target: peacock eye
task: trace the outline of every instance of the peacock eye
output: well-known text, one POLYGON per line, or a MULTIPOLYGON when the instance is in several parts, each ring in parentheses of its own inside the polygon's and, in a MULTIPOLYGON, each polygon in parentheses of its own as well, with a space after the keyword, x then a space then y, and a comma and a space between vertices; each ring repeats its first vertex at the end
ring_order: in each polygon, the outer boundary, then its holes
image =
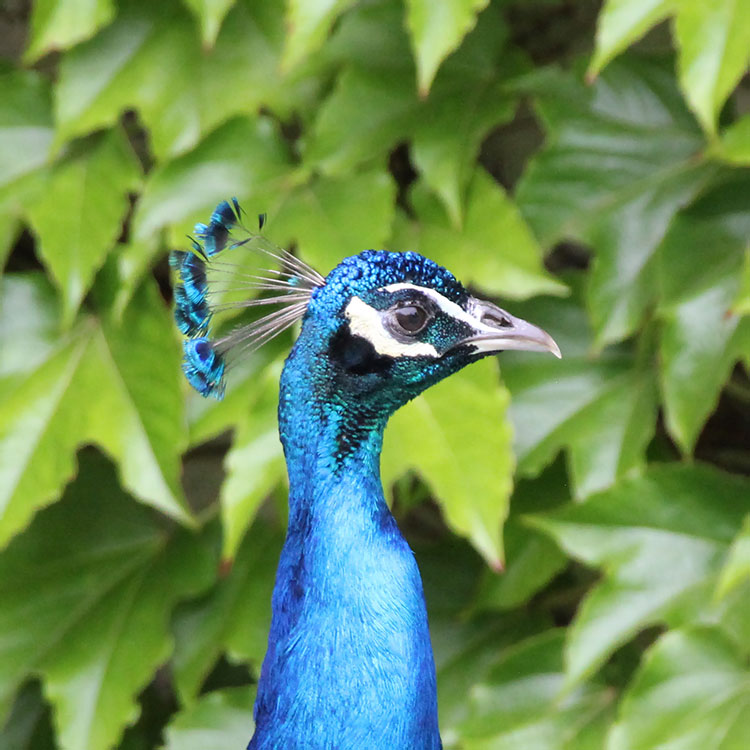
POLYGON ((398 308, 394 312, 395 319, 399 327, 406 333, 411 334, 415 334, 421 331, 426 325, 430 317, 427 311, 423 307, 416 305, 407 305, 398 308))

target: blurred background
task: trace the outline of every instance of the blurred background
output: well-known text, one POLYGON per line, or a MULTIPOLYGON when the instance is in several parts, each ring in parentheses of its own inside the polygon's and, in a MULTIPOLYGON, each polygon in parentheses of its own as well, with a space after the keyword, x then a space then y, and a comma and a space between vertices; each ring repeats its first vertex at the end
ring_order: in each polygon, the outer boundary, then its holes
MULTIPOLYGON (((277 379, 291 336, 273 342, 232 370, 224 402, 209 402, 190 392, 180 372, 181 342, 172 319, 168 250, 187 247, 186 235, 221 199, 237 196, 249 215, 267 211, 266 234, 326 273, 343 257, 371 247, 418 251, 447 266, 470 287, 551 332, 565 358, 507 354, 479 363, 431 390, 394 416, 386 437, 382 476, 400 524, 416 552, 424 578, 438 671, 442 731, 446 748, 511 750, 746 750, 750 745, 750 379, 750 3, 733 0, 372 0, 182 0, 5 0, 0 8, 0 574, 0 748, 16 750, 202 750, 244 748, 251 734, 253 693, 266 643, 273 578, 286 520, 285 470, 276 433, 277 379)), ((237 249, 234 260, 253 270, 261 262, 237 249)))

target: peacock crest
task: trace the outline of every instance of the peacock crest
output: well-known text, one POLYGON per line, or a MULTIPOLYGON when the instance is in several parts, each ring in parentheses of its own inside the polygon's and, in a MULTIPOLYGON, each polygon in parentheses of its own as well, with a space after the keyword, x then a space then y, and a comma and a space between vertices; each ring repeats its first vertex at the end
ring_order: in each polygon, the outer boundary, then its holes
POLYGON ((208 222, 195 224, 191 251, 172 251, 169 264, 175 269, 179 280, 174 289, 175 306, 174 315, 178 328, 185 337, 183 369, 189 383, 203 396, 223 399, 226 373, 237 355, 254 351, 302 318, 314 290, 324 285, 325 279, 315 270, 288 251, 273 244, 260 233, 265 223, 265 214, 258 215, 258 233, 250 232, 242 221, 243 212, 236 198, 219 203, 208 222), (215 314, 231 309, 263 306, 277 308, 248 325, 240 326, 223 336, 215 336, 213 320, 215 314), (270 267, 262 270, 260 275, 238 271, 238 264, 225 259, 234 250, 258 253, 268 259, 270 267), (233 302, 211 302, 219 296, 227 287, 265 295, 233 302), (232 363, 227 357, 232 351, 232 363))

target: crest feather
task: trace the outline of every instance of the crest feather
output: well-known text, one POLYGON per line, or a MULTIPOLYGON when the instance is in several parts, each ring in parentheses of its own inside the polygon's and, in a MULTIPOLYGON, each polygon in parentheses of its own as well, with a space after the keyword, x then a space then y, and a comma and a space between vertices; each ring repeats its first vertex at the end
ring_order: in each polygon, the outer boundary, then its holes
MULTIPOLYGON (((324 277, 289 251, 277 246, 258 233, 250 233, 242 223, 242 211, 236 197, 230 201, 223 201, 214 209, 208 224, 197 223, 194 230, 195 238, 190 238, 193 251, 173 251, 170 255, 170 265, 176 272, 179 280, 174 289, 176 325, 185 337, 183 369, 190 384, 202 395, 222 399, 225 388, 225 375, 229 366, 227 355, 234 351, 245 353, 255 350, 281 333, 303 317, 313 290, 324 285, 324 277), (275 310, 248 325, 238 327, 226 335, 217 338, 212 335, 212 321, 216 313, 259 306, 281 306, 275 310), (242 271, 240 265, 215 257, 239 248, 260 254, 271 261, 271 267, 256 275, 242 271), (247 294, 249 298, 234 302, 211 303, 211 297, 238 290, 247 294)), ((265 213, 258 216, 259 230, 265 224, 265 213)))

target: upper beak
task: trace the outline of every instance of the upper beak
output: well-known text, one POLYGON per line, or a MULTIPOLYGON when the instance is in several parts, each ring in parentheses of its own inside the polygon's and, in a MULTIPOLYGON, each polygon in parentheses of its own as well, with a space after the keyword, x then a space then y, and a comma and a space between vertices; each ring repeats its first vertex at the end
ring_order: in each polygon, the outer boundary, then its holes
POLYGON ((471 297, 469 302, 468 311, 472 318, 476 333, 461 341, 461 345, 471 344, 479 352, 497 352, 505 350, 516 350, 550 352, 560 359, 562 357, 559 347, 552 337, 542 329, 522 319, 515 317, 492 303, 471 297))

